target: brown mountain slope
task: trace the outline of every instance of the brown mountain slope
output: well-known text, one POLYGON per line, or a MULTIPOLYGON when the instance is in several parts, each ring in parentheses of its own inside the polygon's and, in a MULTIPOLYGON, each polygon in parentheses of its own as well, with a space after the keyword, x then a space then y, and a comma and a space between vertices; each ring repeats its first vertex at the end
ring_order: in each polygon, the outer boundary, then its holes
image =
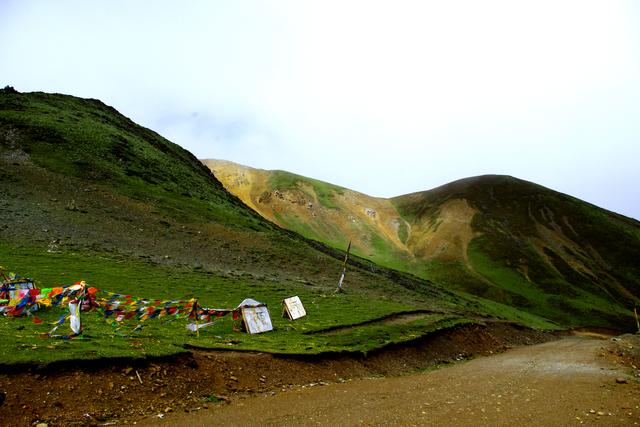
POLYGON ((411 269, 424 260, 454 261, 466 258, 466 248, 475 234, 470 225, 472 219, 477 210, 461 199, 449 201, 441 205, 437 223, 409 222, 403 218, 392 199, 375 198, 362 193, 281 171, 270 171, 252 168, 227 161, 207 159, 203 161, 228 190, 265 218, 283 227, 300 233, 310 238, 344 248, 351 239, 354 253, 387 265, 411 269))
POLYGON ((390 200, 376 198, 351 190, 281 171, 269 171, 252 168, 223 160, 203 160, 228 191, 240 198, 243 202, 264 217, 280 226, 300 233, 310 238, 344 248, 352 239, 354 252, 368 258, 380 256, 380 249, 393 252, 395 256, 407 260, 412 260, 412 254, 408 249, 406 239, 409 225, 400 215, 390 200))
POLYGON ((484 176, 460 180, 432 190, 388 199, 374 198, 351 190, 281 171, 258 170, 228 162, 205 160, 206 164, 226 188, 267 219, 281 226, 342 249, 352 239, 354 253, 386 266, 410 272, 457 289, 529 310, 534 313, 569 323, 575 315, 593 317, 610 323, 627 322, 631 307, 640 299, 640 223, 538 185, 507 176, 484 176))

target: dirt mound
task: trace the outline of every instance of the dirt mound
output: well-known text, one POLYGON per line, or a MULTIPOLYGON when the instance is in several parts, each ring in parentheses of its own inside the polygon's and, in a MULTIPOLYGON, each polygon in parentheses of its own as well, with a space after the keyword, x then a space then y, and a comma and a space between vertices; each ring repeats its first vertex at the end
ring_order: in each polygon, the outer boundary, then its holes
POLYGON ((0 374, 0 392, 7 394, 2 406, 3 422, 8 425, 25 426, 44 421, 51 425, 96 425, 114 421, 127 423, 152 415, 176 411, 194 411, 216 402, 266 393, 273 393, 302 385, 314 385, 347 381, 349 379, 398 374, 472 357, 501 351, 513 345, 537 343, 553 339, 555 336, 503 323, 492 323, 485 325, 469 325, 440 332, 406 345, 389 347, 366 356, 334 355, 295 357, 256 353, 192 351, 174 359, 149 361, 143 364, 129 364, 124 361, 115 366, 107 361, 84 367, 60 366, 0 374))
POLYGON ((626 334, 612 339, 616 346, 608 350, 613 360, 620 365, 629 367, 639 372, 640 374, 640 333, 634 334, 626 334))

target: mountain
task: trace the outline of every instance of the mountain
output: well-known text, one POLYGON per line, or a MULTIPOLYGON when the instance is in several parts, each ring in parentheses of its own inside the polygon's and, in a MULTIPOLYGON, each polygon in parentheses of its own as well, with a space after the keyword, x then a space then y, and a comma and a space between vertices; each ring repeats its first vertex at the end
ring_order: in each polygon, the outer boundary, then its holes
POLYGON ((349 240, 353 240, 353 252, 376 263, 408 272, 458 291, 466 292, 512 306, 564 324, 575 324, 577 320, 615 327, 631 327, 631 309, 640 299, 640 223, 547 188, 509 176, 489 175, 459 180, 432 190, 386 199, 375 198, 341 187, 281 171, 259 170, 224 161, 204 160, 225 187, 261 215, 278 225, 338 248, 345 248, 349 240))
MULTIPOLYGON (((28 264, 45 255, 44 264, 58 262, 56 257, 79 254, 88 259, 106 258, 127 264, 131 260, 141 260, 148 265, 207 274, 220 282, 228 279, 258 289, 266 283, 279 283, 292 293, 301 287, 326 291, 335 289, 342 266, 343 253, 284 230, 263 219, 225 189, 209 170, 190 153, 152 131, 136 124, 100 101, 58 94, 24 93, 2 90, 0 94, 0 261, 6 265, 19 251, 34 255, 21 258, 28 264)), ((368 267, 358 268, 355 263, 348 275, 352 292, 364 292, 372 298, 387 298, 395 293, 404 301, 424 302, 424 295, 440 294, 446 299, 457 297, 424 280, 378 268, 375 273, 368 267)), ((54 281, 57 276, 43 269, 38 273, 54 281)))
POLYGON ((283 227, 297 232, 310 238, 344 249, 352 240, 354 252, 378 262, 386 258, 390 260, 399 259, 409 260, 413 257, 405 242, 408 223, 401 217, 393 204, 388 200, 375 198, 341 187, 282 171, 268 171, 251 168, 226 161, 212 160, 202 160, 208 166, 229 191, 239 197, 246 204, 267 219, 283 227))
MULTIPOLYGON (((173 356, 191 348, 228 349, 311 355, 342 352, 362 354, 388 346, 416 341, 433 332, 468 324, 509 321, 540 329, 557 329, 567 326, 502 304, 452 290, 427 279, 381 266, 355 255, 349 259, 343 292, 335 292, 343 266, 344 252, 268 222, 224 188, 208 168, 187 151, 150 130, 140 126, 100 101, 58 94, 19 93, 6 88, 0 91, 0 265, 25 277, 33 277, 40 288, 71 284, 82 279, 99 290, 127 296, 135 304, 184 305, 195 298, 199 307, 233 308, 248 297, 268 304, 274 332, 259 335, 239 334, 234 316, 218 318, 198 335, 185 331, 186 319, 163 316, 143 323, 136 318, 107 323, 101 313, 83 315, 84 340, 58 341, 43 346, 42 337, 60 317, 62 307, 39 310, 37 319, 0 317, 0 352, 6 356, 0 365, 39 365, 84 359, 119 359, 173 356), (307 310, 307 316, 294 322, 278 315, 284 298, 298 295, 307 310)), ((330 203, 332 191, 318 183, 320 202, 330 203)))
MULTIPOLYGON (((638 223, 536 185, 508 177, 482 177, 456 182, 431 191, 385 200, 285 172, 261 171, 220 162, 215 175, 189 152, 134 122, 98 100, 46 93, 18 93, 4 90, 0 92, 0 263, 49 283, 80 276, 116 291, 174 297, 190 292, 223 307, 252 295, 278 307, 283 297, 298 294, 315 304, 316 317, 306 319, 308 331, 373 320, 396 313, 421 309, 430 320, 420 319, 427 327, 413 325, 370 328, 375 342, 388 343, 391 336, 415 337, 416 328, 423 331, 451 321, 475 321, 492 316, 540 327, 589 325, 628 328, 630 305, 638 300, 638 223), (330 297, 335 289, 349 239, 354 242, 347 275, 347 294, 339 298, 330 297)), ((302 346, 311 339, 300 330, 282 339, 302 346)), ((373 343, 369 335, 361 343, 373 343)), ((319 335, 315 340, 329 346, 319 335)))

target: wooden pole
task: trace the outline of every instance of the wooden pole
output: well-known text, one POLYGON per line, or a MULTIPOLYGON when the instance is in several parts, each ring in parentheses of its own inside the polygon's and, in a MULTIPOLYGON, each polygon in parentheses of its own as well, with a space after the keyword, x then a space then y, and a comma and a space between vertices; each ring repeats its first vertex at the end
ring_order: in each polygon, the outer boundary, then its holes
POLYGON ((640 333, 640 323, 638 317, 638 315, 636 307, 634 307, 634 313, 637 326, 638 330, 638 333, 640 333))
POLYGON ((346 273, 346 268, 351 246, 351 241, 350 239, 347 250, 343 264, 343 267, 341 275, 336 292, 342 292, 342 286, 346 273))

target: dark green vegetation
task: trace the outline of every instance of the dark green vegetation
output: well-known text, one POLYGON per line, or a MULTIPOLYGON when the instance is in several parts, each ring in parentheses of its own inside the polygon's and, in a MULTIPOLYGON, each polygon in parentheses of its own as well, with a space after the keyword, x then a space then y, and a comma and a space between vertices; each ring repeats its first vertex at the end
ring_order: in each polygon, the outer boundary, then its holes
POLYGON ((455 287, 520 308, 565 325, 588 325, 631 329, 631 311, 640 296, 640 223, 632 219, 610 212, 568 196, 531 183, 506 176, 484 176, 457 181, 430 191, 396 198, 394 202, 404 217, 412 223, 436 223, 441 206, 449 200, 464 199, 477 211, 471 223, 475 236, 470 242, 467 252, 468 260, 466 264, 446 265, 434 270, 433 280, 456 268, 462 276, 455 287))
POLYGON ((197 221, 209 215, 226 224, 259 227, 265 224, 247 211, 216 182, 212 183, 210 174, 206 168, 196 161, 192 154, 145 128, 140 127, 110 107, 97 100, 81 100, 68 96, 39 93, 26 95, 3 95, 1 123, 4 134, 4 146, 9 149, 16 148, 25 153, 33 163, 57 174, 83 179, 87 182, 108 183, 124 195, 151 204, 161 212, 183 221, 197 221), (189 209, 184 209, 184 199, 190 200, 189 209))
POLYGON ((322 181, 303 177, 298 175, 283 171, 273 171, 269 179, 269 184, 271 188, 286 190, 301 190, 307 197, 315 197, 321 205, 327 208, 337 208, 333 200, 334 194, 340 195, 344 194, 344 188, 326 183, 322 181))
POLYGON ((231 319, 224 318, 196 338, 185 330, 186 320, 149 320, 141 331, 131 332, 132 324, 116 330, 93 312, 84 315, 86 338, 67 341, 46 339, 41 336, 62 313, 56 308, 38 314, 46 322, 37 326, 28 319, 0 318, 0 349, 4 363, 44 363, 73 359, 158 356, 184 351, 185 344, 226 349, 248 349, 288 353, 315 353, 327 351, 364 352, 393 343, 412 339, 437 329, 485 316, 509 312, 504 318, 545 327, 554 327, 543 319, 470 297, 455 294, 428 281, 382 268, 363 260, 353 258, 345 285, 347 293, 334 295, 344 254, 279 228, 260 217, 223 189, 211 172, 186 151, 149 130, 140 127, 99 101, 45 93, 0 93, 0 265, 37 280, 41 288, 83 280, 100 289, 155 299, 185 299, 196 295, 205 307, 232 308, 247 296, 269 304, 276 332, 255 336, 231 332, 231 319), (279 317, 281 299, 298 294, 310 312, 307 318, 293 323, 279 317), (431 313, 402 324, 374 322, 391 314, 424 309, 431 313), (373 321, 362 326, 329 335, 322 332, 329 328, 373 321))

